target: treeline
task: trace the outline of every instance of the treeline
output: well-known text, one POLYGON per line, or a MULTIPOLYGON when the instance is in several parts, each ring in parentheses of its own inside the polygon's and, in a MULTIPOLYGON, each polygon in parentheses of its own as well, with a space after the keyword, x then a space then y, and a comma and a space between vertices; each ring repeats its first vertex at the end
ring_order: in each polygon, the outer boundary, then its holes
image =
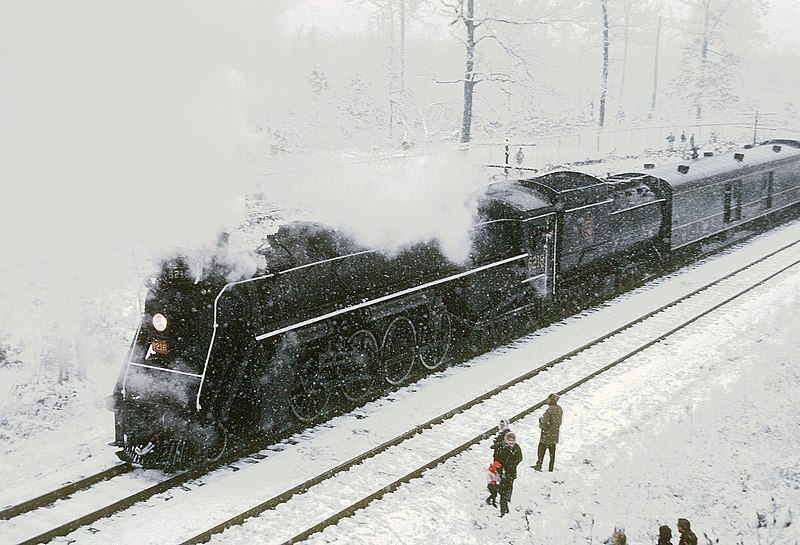
POLYGON ((761 24, 767 4, 740 0, 585 0, 581 1, 549 0, 494 2, 487 0, 338 0, 342 6, 357 7, 369 23, 367 30, 349 31, 348 21, 315 20, 314 14, 282 34, 283 48, 275 53, 278 72, 257 127, 268 156, 320 150, 340 149, 359 144, 390 148, 407 147, 423 142, 516 139, 580 128, 730 116, 761 109, 791 121, 797 121, 797 103, 789 91, 800 83, 798 52, 783 51, 761 24))

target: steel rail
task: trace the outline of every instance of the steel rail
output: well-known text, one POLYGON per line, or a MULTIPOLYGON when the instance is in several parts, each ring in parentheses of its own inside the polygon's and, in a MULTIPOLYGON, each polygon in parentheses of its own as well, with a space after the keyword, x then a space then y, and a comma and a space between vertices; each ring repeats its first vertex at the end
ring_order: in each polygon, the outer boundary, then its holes
MULTIPOLYGON (((498 428, 494 427, 452 449, 446 453, 376 491, 319 523, 282 543, 282 545, 293 545, 304 540, 328 527, 336 524, 343 519, 351 516, 371 503, 398 489, 402 485, 422 476, 424 472, 434 468, 474 446, 497 432, 498 428)), ((758 287, 771 279, 800 264, 800 260, 796 260, 779 271, 744 289, 668 331, 647 342, 596 371, 557 392, 560 397, 573 390, 681 330, 714 311, 758 287)), ((545 405, 547 400, 540 401, 521 412, 508 419, 511 423, 526 417, 545 405)))
MULTIPOLYGON (((19 543, 19 545, 30 545, 47 542, 56 537, 64 536, 82 527, 127 508, 136 503, 146 500, 155 495, 179 486, 190 480, 198 478, 213 470, 253 455, 274 442, 275 438, 271 440, 264 439, 243 445, 235 449, 215 462, 207 462, 187 471, 179 473, 154 485, 106 506, 19 543)), ((2 518, 8 520, 49 505, 58 500, 67 499, 76 492, 87 489, 100 482, 131 471, 136 468, 130 464, 119 464, 102 472, 9 508, 0 513, 9 515, 2 518)), ((281 435, 280 437, 299 430, 293 429, 281 435)))
POLYGON ((0 511, 0 520, 7 520, 54 503, 59 500, 65 499, 77 492, 88 488, 98 483, 112 478, 119 475, 130 472, 134 468, 130 464, 122 463, 111 467, 105 470, 71 483, 59 488, 0 511))
MULTIPOLYGON (((495 396, 500 393, 545 371, 645 320, 696 295, 701 292, 734 276, 749 268, 799 244, 798 239, 774 251, 645 314, 603 335, 501 385, 477 397, 363 453, 296 486, 181 543, 180 545, 193 545, 206 542, 213 536, 233 526, 240 525, 248 519, 289 501, 293 496, 302 493, 344 471, 404 442, 419 433, 443 422, 495 396)), ((287 541, 284 545, 298 542, 347 517, 407 482, 496 433, 499 429, 495 426, 421 467, 300 534, 287 541)), ((799 259, 776 273, 741 291, 657 338, 646 343, 622 357, 560 391, 559 395, 568 392, 655 344, 736 298, 741 296, 788 269, 799 264, 799 259)), ((545 404, 544 399, 509 419, 511 423, 530 414, 545 404)))
MULTIPOLYGON (((647 313, 603 335, 505 383, 368 451, 361 454, 192 538, 180 544, 185 545, 205 542, 212 536, 263 512, 288 501, 292 496, 301 493, 338 474, 403 442, 427 429, 431 428, 558 364, 638 323, 703 291, 793 246, 800 244, 799 240, 785 245, 762 257, 694 290, 679 298, 647 313)), ((134 504, 201 476, 216 468, 229 464, 252 453, 248 447, 235 450, 216 463, 207 463, 174 476, 148 488, 20 543, 24 545, 44 543, 127 508, 134 504)), ((134 468, 128 464, 120 464, 109 469, 0 512, 0 520, 13 518, 30 511, 43 507, 102 481, 130 471, 134 468)), ((329 518, 325 527, 335 523, 333 517, 345 518, 370 503, 464 450, 497 432, 495 427, 409 474, 388 486, 329 518)), ((719 307, 751 290, 798 263, 797 261, 773 275, 731 297, 676 329, 647 344, 560 392, 565 393, 616 365, 719 307)), ((508 420, 515 421, 526 416, 543 405, 543 400, 508 420)), ((267 445, 266 439, 248 446, 267 445)), ((295 542, 295 538, 286 543, 295 542)))

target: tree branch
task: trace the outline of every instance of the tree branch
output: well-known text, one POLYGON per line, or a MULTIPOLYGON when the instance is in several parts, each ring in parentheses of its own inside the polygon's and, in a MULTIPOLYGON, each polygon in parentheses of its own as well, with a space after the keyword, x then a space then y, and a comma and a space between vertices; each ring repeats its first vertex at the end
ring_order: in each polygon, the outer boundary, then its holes
POLYGON ((517 21, 494 17, 487 17, 482 18, 482 22, 488 22, 490 21, 510 25, 516 26, 539 25, 549 25, 566 22, 572 22, 571 20, 567 19, 542 18, 534 20, 517 21))

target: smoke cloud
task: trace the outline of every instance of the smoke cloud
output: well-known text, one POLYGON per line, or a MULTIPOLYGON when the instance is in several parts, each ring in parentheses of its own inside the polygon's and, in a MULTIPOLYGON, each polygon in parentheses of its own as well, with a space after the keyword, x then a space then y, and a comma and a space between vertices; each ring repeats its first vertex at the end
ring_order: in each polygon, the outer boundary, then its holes
POLYGON ((303 218, 322 222, 352 233, 359 243, 369 247, 389 248, 436 239, 447 257, 456 262, 463 262, 469 252, 470 244, 468 231, 475 218, 475 206, 470 194, 487 183, 487 174, 464 156, 462 151, 451 151, 359 162, 322 169, 302 170, 268 178, 262 182, 262 190, 286 208, 299 210, 303 218))
POLYGON ((212 238, 217 229, 240 221, 243 213, 244 164, 255 142, 244 121, 253 98, 242 68, 254 61, 243 36, 251 29, 231 26, 228 17, 236 17, 239 23, 264 15, 255 6, 246 6, 250 17, 223 9, 200 8, 191 2, 110 5, 100 2, 81 1, 66 3, 30 2, 6 5, 0 28, 0 63, 5 77, 0 96, 3 123, 0 129, 1 229, 16 236, 3 238, 1 250, 5 261, 34 259, 39 252, 64 253, 121 243, 163 247, 173 244, 192 244, 212 238))

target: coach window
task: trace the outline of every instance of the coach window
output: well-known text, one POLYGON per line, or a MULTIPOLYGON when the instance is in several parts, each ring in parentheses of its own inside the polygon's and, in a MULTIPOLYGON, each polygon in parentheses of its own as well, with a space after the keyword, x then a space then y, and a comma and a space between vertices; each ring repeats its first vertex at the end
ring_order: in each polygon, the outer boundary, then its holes
POLYGON ((771 171, 763 174, 763 190, 765 194, 764 204, 764 208, 771 208, 773 205, 773 172, 771 171))
POLYGON ((727 225, 731 220, 731 196, 732 190, 730 181, 725 184, 724 191, 724 197, 723 204, 724 208, 723 215, 723 220, 727 225))
POLYGON ((734 212, 734 220, 740 220, 742 217, 742 180, 740 179, 733 182, 733 190, 734 212))

